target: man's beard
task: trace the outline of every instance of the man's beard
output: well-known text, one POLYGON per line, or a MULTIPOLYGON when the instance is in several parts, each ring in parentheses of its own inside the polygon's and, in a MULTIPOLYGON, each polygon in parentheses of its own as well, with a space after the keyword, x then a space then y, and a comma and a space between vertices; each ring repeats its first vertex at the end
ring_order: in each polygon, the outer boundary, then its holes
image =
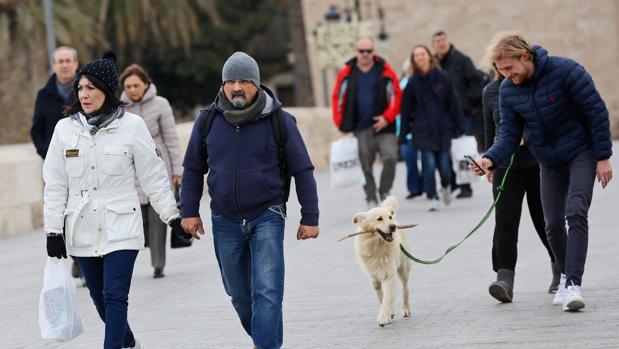
POLYGON ((243 109, 247 106, 247 102, 244 91, 234 91, 232 94, 232 105, 237 109, 243 109))

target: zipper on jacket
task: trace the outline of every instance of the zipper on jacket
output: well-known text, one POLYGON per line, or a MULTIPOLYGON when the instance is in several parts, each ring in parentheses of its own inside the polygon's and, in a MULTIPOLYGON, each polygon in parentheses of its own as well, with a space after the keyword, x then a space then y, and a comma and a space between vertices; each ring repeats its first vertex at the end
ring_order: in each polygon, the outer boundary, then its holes
POLYGON ((240 140, 240 125, 235 125, 236 129, 235 146, 235 157, 234 172, 233 193, 234 203, 236 211, 239 216, 241 215, 239 202, 238 197, 238 173, 240 140))

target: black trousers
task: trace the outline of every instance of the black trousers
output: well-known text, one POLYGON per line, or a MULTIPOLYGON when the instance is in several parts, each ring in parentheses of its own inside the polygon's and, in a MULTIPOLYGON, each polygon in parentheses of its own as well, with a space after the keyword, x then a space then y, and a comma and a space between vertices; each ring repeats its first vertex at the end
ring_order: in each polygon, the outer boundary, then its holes
MULTIPOLYGON (((538 165, 527 169, 510 170, 504 186, 504 190, 495 209, 495 226, 492 251, 493 270, 506 269, 514 271, 517 259, 517 247, 519 226, 524 196, 526 194, 529 211, 534 227, 552 262, 554 263, 554 257, 546 236, 544 218, 540 193, 540 171, 538 165)), ((496 168, 494 172, 493 185, 493 194, 496 199, 498 193, 497 189, 506 170, 505 168, 496 168)))

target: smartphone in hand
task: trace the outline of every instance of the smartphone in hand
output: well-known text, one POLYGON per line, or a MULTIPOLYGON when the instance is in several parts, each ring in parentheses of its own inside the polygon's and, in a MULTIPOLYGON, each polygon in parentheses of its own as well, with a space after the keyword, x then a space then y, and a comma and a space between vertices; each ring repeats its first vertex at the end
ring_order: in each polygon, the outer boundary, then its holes
POLYGON ((472 157, 468 155, 464 155, 464 157, 468 164, 474 165, 476 167, 481 171, 484 176, 486 173, 483 169, 472 157))

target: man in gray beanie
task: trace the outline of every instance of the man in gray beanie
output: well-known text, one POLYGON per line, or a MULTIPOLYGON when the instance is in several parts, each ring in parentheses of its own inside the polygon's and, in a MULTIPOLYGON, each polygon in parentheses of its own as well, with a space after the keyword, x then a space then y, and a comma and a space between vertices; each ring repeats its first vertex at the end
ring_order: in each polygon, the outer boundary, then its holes
POLYGON ((282 110, 282 106, 269 89, 261 85, 258 65, 253 58, 243 52, 235 52, 225 63, 222 70, 223 86, 212 104, 201 112, 194 125, 183 164, 181 207, 183 229, 198 239, 205 233, 199 213, 199 205, 203 190, 204 176, 208 172, 207 180, 209 192, 214 246, 224 286, 246 332, 251 336, 256 348, 265 349, 281 348, 283 340, 282 308, 284 285, 284 269, 283 238, 290 177, 294 177, 297 195, 301 208, 301 218, 297 233, 298 241, 318 237, 318 198, 312 163, 293 116, 282 110))

